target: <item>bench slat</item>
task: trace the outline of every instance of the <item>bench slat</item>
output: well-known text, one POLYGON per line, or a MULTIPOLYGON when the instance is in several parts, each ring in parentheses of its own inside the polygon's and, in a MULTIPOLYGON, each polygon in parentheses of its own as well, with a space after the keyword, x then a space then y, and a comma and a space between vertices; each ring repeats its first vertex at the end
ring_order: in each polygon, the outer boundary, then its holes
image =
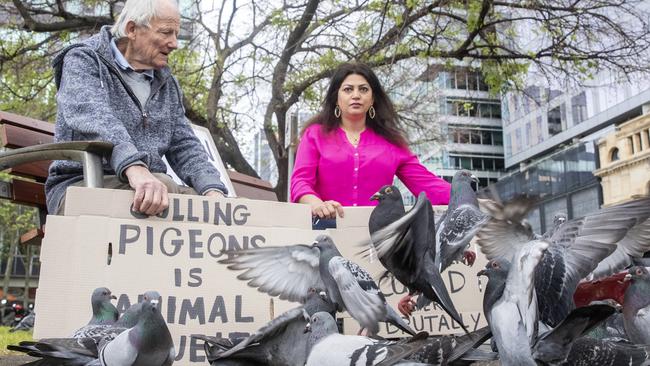
POLYGON ((35 182, 24 181, 16 179, 12 179, 12 189, 13 201, 19 203, 34 206, 45 207, 46 203, 45 198, 44 184, 35 182))
POLYGON ((49 134, 34 131, 12 125, 2 124, 0 127, 0 137, 2 140, 2 146, 9 148, 21 148, 35 145, 39 145, 53 142, 53 136, 49 134))

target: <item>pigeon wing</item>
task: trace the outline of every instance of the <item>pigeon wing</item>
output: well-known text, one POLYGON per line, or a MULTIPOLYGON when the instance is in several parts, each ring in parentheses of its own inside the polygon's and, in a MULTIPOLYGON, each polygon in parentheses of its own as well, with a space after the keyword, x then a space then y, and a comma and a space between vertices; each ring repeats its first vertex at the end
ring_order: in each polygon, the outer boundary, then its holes
POLYGON ((385 300, 383 296, 369 274, 356 264, 340 256, 335 256, 328 262, 328 269, 335 281, 344 303, 345 308, 355 320, 359 322, 361 326, 376 334, 379 329, 378 322, 384 319, 386 315, 385 300))
POLYGON ((618 243, 616 251, 599 263, 597 267, 593 272, 591 279, 598 279, 606 277, 612 274, 617 273, 632 264, 632 258, 638 258, 643 257, 644 253, 650 251, 650 218, 640 219, 639 222, 630 229, 622 240, 618 243))
POLYGON ((469 204, 465 204, 460 206, 451 213, 447 213, 445 222, 441 226, 436 234, 437 236, 437 245, 440 249, 440 253, 441 271, 447 268, 454 260, 458 260, 463 251, 469 244, 472 239, 489 217, 484 214, 474 206, 469 204))
POLYGON ((578 219, 568 221, 558 228, 550 239, 552 247, 544 257, 542 265, 538 267, 535 286, 540 300, 540 318, 549 325, 554 326, 567 316, 574 306, 573 296, 580 280, 584 278, 596 268, 599 262, 614 252, 616 248, 615 244, 623 238, 631 227, 636 223, 638 215, 650 209, 650 203, 646 202, 649 207, 642 207, 636 204, 632 205, 624 205, 603 209, 594 214, 578 219))
POLYGON ((245 270, 236 277, 241 280, 248 281, 248 285, 272 296, 277 296, 283 300, 298 302, 303 301, 310 288, 326 288, 319 274, 319 250, 310 246, 300 244, 283 247, 269 247, 250 249, 226 253, 229 257, 218 262, 227 265, 230 270, 245 270))
POLYGON ((375 254, 384 262, 398 262, 401 268, 408 268, 415 272, 421 266, 423 254, 429 247, 433 248, 435 228, 433 208, 425 193, 420 193, 415 205, 406 213, 402 217, 383 228, 378 230, 371 234, 370 240, 374 247, 370 248, 364 252, 366 256, 371 256, 375 254), (399 261, 394 260, 399 257, 399 261))
POLYGON ((303 307, 299 307, 290 310, 284 313, 272 320, 257 331, 233 347, 229 350, 219 354, 214 360, 225 358, 239 352, 252 344, 259 344, 263 343, 265 339, 277 336, 283 332, 289 324, 295 321, 303 321, 306 326, 309 321, 310 317, 305 311, 303 307))
POLYGON ((535 200, 528 197, 518 197, 503 205, 493 201, 488 201, 482 202, 482 207, 488 212, 489 218, 477 233, 477 243, 488 260, 499 258, 504 258, 511 260, 513 255, 521 245, 534 239, 535 237, 530 226, 525 220, 526 215, 535 206, 535 200))

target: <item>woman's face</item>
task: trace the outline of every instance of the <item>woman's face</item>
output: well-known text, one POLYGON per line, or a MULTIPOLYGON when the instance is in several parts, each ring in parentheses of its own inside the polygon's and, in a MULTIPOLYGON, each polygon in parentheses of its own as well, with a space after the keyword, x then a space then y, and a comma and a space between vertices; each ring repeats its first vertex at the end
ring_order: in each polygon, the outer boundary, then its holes
POLYGON ((342 117, 351 116, 365 115, 374 102, 372 89, 367 81, 363 76, 356 74, 350 74, 343 81, 338 91, 337 102, 342 114, 342 117))

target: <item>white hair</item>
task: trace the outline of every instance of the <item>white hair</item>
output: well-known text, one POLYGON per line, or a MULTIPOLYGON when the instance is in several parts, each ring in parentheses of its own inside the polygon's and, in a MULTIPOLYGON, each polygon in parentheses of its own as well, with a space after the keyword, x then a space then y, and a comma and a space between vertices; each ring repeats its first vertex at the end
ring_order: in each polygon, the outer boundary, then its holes
POLYGON ((117 20, 111 29, 111 32, 115 38, 119 39, 127 36, 126 31, 127 22, 132 21, 139 26, 149 26, 150 22, 153 17, 157 16, 160 3, 165 2, 174 5, 178 10, 178 4, 176 0, 127 0, 117 20))

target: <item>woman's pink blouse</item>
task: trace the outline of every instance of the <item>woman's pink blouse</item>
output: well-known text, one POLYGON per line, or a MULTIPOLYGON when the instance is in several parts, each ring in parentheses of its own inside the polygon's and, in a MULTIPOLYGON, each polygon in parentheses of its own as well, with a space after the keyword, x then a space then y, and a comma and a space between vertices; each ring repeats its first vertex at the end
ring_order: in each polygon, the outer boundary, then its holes
POLYGON ((362 132, 358 146, 354 147, 348 140, 343 129, 339 127, 328 134, 322 130, 321 125, 315 124, 305 130, 297 151, 291 182, 291 200, 296 203, 303 195, 312 194, 324 200, 336 200, 344 206, 372 206, 378 203, 369 199, 383 186, 392 184, 395 174, 415 196, 424 191, 433 205, 448 204, 450 193, 450 184, 430 172, 421 164, 416 156, 407 149, 394 145, 370 129, 362 132))

